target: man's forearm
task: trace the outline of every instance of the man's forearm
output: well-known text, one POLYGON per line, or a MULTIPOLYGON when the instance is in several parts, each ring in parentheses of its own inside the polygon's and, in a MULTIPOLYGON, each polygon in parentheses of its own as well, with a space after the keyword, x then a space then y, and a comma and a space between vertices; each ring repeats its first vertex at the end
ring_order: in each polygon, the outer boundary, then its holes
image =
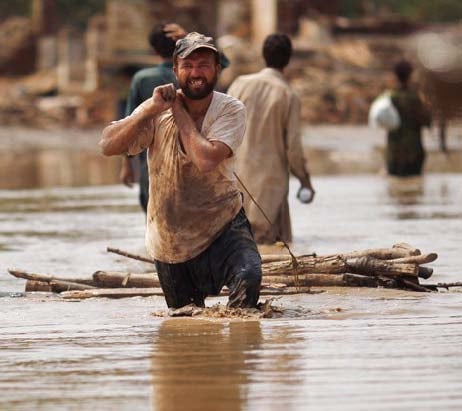
POLYGON ((204 172, 212 170, 223 160, 222 147, 218 146, 216 142, 210 142, 199 132, 193 120, 184 108, 175 109, 175 121, 179 130, 181 141, 186 152, 198 169, 204 172))
POLYGON ((103 130, 101 140, 99 144, 103 154, 107 156, 126 154, 130 146, 137 138, 140 133, 146 132, 147 128, 152 128, 152 122, 154 119, 153 113, 149 113, 145 111, 140 112, 121 120, 112 123, 103 130))

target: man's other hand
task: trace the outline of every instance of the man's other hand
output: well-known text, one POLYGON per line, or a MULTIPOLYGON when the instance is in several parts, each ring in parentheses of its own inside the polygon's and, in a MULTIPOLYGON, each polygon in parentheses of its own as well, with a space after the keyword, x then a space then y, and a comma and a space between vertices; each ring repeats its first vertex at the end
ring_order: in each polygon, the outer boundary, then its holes
POLYGON ((172 82, 170 84, 159 86, 154 89, 152 98, 153 108, 162 112, 171 108, 175 100, 176 96, 176 89, 172 82))
POLYGON ((306 204, 310 204, 313 200, 315 195, 315 191, 311 188, 305 187, 301 186, 303 187, 300 187, 297 193, 297 197, 301 203, 306 204))
POLYGON ((132 162, 128 157, 124 156, 122 159, 122 163, 120 173, 120 181, 125 185, 131 188, 133 186, 134 180, 134 172, 132 162))
POLYGON ((187 32, 179 25, 175 23, 169 23, 164 26, 163 30, 166 36, 166 37, 170 38, 175 41, 186 36, 187 32))

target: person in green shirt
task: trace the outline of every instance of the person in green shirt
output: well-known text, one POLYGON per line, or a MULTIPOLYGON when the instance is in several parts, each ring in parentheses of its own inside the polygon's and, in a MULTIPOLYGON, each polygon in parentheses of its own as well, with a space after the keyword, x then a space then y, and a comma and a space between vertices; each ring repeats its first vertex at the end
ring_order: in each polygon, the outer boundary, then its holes
MULTIPOLYGON (((172 58, 175 47, 176 40, 184 37, 186 33, 182 27, 174 23, 165 23, 154 26, 149 35, 148 39, 150 44, 153 49, 161 58, 162 62, 156 66, 143 69, 136 72, 132 80, 126 104, 125 115, 130 115, 136 107, 149 98, 151 98, 155 87, 171 83, 177 84, 175 75, 173 71, 173 62, 172 58)), ((146 159, 146 151, 142 151, 138 156, 139 166, 139 184, 140 186, 139 197, 140 205, 146 214, 149 195, 149 182, 148 169, 146 159)), ((120 174, 121 181, 130 188, 134 182, 135 178, 134 162, 132 158, 124 157, 122 161, 122 166, 120 174)))
POLYGON ((406 176, 421 175, 425 158, 425 150, 422 143, 422 127, 430 126, 431 122, 431 116, 429 111, 424 105, 417 92, 408 85, 413 71, 413 67, 409 61, 403 59, 394 66, 394 71, 397 81, 397 85, 391 92, 391 100, 398 112, 400 117, 400 125, 398 128, 388 132, 387 138, 386 155, 386 163, 388 174, 396 176, 406 176))

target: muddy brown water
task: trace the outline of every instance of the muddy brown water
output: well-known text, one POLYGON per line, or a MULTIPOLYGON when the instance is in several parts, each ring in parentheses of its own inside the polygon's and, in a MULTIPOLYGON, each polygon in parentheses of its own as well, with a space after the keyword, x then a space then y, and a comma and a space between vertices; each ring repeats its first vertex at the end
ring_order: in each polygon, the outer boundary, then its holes
MULTIPOLYGON (((249 320, 158 318, 153 313, 166 308, 161 297, 67 301, 40 293, 23 296, 24 281, 8 276, 7 267, 68 277, 87 276, 99 269, 143 271, 150 266, 105 252, 108 245, 138 252, 143 251, 144 219, 137 205, 136 190, 114 185, 0 191, 0 410, 308 410, 457 410, 462 408, 462 292, 458 290, 430 294, 378 289, 332 288, 321 294, 286 296, 274 302, 285 310, 281 318, 249 320)), ((315 252, 321 254, 376 247, 386 247, 403 240, 427 252, 437 252, 440 258, 431 264, 436 273, 428 282, 461 281, 462 174, 427 174, 422 178, 400 181, 370 174, 315 177, 316 199, 312 205, 302 205, 295 200, 296 182, 291 182, 290 202, 294 229, 294 250, 299 253, 315 252)), ((207 304, 226 303, 225 299, 209 298, 207 304)))

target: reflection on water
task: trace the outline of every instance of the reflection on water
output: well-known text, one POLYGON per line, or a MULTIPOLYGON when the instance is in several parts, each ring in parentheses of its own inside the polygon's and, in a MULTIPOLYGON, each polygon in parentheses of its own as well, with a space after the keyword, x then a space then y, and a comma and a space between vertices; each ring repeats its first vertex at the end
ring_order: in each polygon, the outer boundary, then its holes
POLYGON ((0 189, 19 189, 41 187, 68 186, 77 186, 107 184, 117 183, 120 165, 120 159, 116 157, 112 158, 102 157, 95 149, 85 150, 51 149, 36 148, 23 150, 15 156, 9 151, 0 151, 0 189))
POLYGON ((451 188, 448 182, 444 180, 438 185, 428 183, 429 177, 425 178, 421 177, 399 178, 389 177, 387 181, 388 195, 393 202, 400 206, 396 216, 400 219, 450 219, 462 217, 462 209, 455 210, 448 207, 444 209, 431 210, 425 207, 417 207, 428 203, 437 204, 441 206, 450 206, 451 202, 451 197, 456 193, 451 193, 451 189, 455 189, 455 187, 451 188))
POLYGON ((262 338, 259 322, 233 322, 228 324, 206 321, 186 321, 166 320, 161 325, 153 347, 152 369, 154 393, 154 409, 161 411, 170 411, 182 409, 199 410, 215 410, 220 409, 241 410, 248 395, 249 378, 258 364, 258 352, 261 348, 262 338))
MULTIPOLYGON (((257 322, 203 321, 195 319, 164 319, 155 317, 150 313, 166 308, 162 297, 115 300, 94 299, 80 302, 65 301, 39 294, 22 297, 18 293, 24 290, 24 282, 5 274, 8 267, 69 277, 89 277, 95 270, 144 271, 153 267, 105 252, 107 245, 143 253, 145 218, 138 205, 137 190, 116 185, 70 188, 46 188, 30 190, 0 191, 0 410, 113 410, 297 410, 415 410, 432 409, 459 410, 462 403, 462 292, 428 293, 375 289, 331 289, 321 294, 285 296, 275 303, 286 309, 284 318, 257 322)), ((427 174, 420 179, 395 181, 374 175, 314 177, 317 194, 314 204, 306 205, 296 201, 297 182, 291 180, 289 200, 293 225, 295 252, 325 254, 374 247, 388 247, 397 242, 407 242, 426 252, 437 252, 440 258, 430 265, 436 270, 429 282, 460 281, 460 234, 462 230, 462 174, 427 174)), ((207 304, 226 301, 210 298, 207 304)))
POLYGON ((424 192, 424 185, 423 178, 421 177, 400 178, 388 177, 388 194, 391 199, 397 202, 397 204, 404 205, 415 205, 419 204, 419 200, 423 198, 424 192))
POLYGON ((300 357, 295 344, 304 340, 292 335, 292 327, 281 324, 279 328, 272 328, 271 332, 263 334, 260 322, 252 321, 223 322, 195 320, 165 320, 160 327, 153 345, 152 370, 154 392, 153 401, 153 409, 161 411, 180 410, 184 409, 209 411, 220 410, 247 410, 250 404, 259 403, 261 407, 267 400, 266 393, 280 386, 284 387, 284 397, 289 394, 291 384, 299 384, 303 383, 298 366, 300 357))

